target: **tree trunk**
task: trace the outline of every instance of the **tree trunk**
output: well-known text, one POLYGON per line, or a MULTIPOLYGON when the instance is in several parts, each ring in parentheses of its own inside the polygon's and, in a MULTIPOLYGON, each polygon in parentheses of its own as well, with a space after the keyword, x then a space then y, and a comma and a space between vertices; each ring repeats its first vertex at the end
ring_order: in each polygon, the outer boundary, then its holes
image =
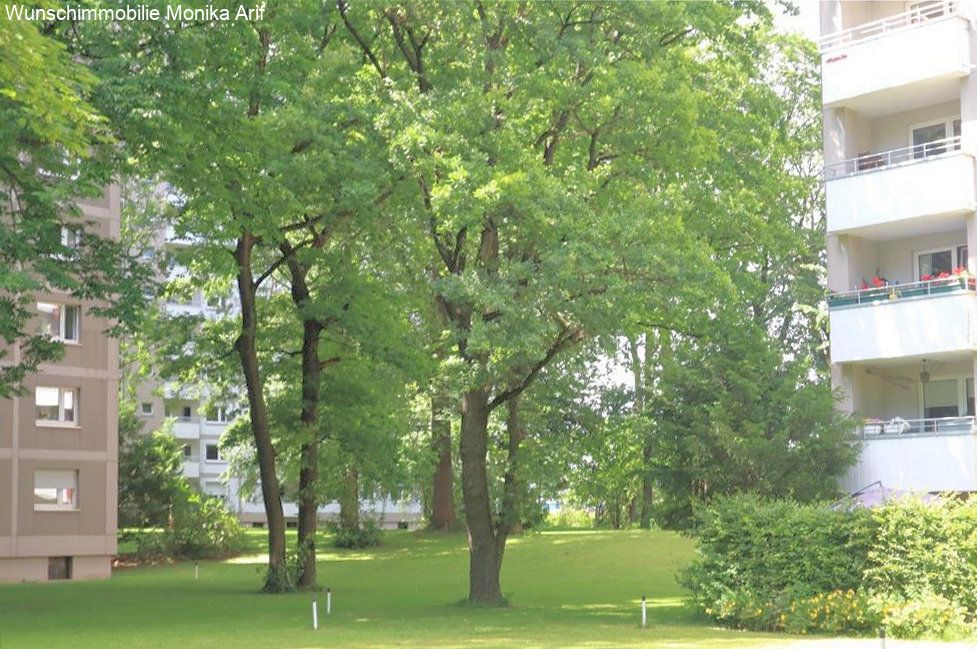
POLYGON ((431 425, 432 445, 437 458, 432 484, 432 529, 446 531, 452 528, 456 522, 453 491, 454 479, 452 461, 452 445, 450 412, 451 404, 450 396, 444 395, 444 388, 435 382, 431 389, 431 425))
POLYGON ((344 479, 344 487, 340 501, 340 514, 339 516, 341 529, 349 531, 358 529, 360 525, 359 509, 358 470, 352 466, 347 467, 344 479))
POLYGON ((639 421, 639 428, 642 438, 642 481, 640 498, 639 525, 641 529, 650 529, 653 511, 654 479, 652 468, 653 453, 652 424, 649 410, 651 401, 651 387, 653 383, 652 370, 653 347, 655 335, 651 332, 645 334, 643 359, 640 352, 637 337, 629 337, 629 346, 634 386, 634 411, 639 421))
POLYGON ((644 393, 644 408, 646 412, 646 424, 642 452, 643 465, 644 469, 642 487, 641 528, 650 529, 653 512, 654 500, 654 473, 653 469, 654 451, 654 433, 652 425, 651 410, 653 398, 652 392, 654 365, 652 361, 656 356, 660 359, 659 368, 668 359, 671 353, 671 333, 667 330, 660 330, 656 333, 646 332, 645 343, 642 384, 644 393))
POLYGON ((282 244, 281 250, 286 259, 291 277, 291 297, 303 324, 303 337, 301 367, 301 387, 302 397, 300 417, 304 436, 300 450, 297 546, 301 565, 297 583, 299 587, 307 589, 315 588, 317 581, 316 566, 317 552, 316 548, 317 518, 319 502, 317 492, 319 475, 318 462, 319 437, 318 422, 318 408, 320 397, 320 381, 322 365, 319 356, 319 346, 323 326, 320 320, 305 315, 310 303, 311 297, 307 282, 308 268, 295 257, 294 251, 287 242, 282 244))
POLYGON ((462 483, 470 558, 470 580, 469 601, 476 604, 497 605, 502 603, 499 575, 506 537, 497 538, 493 523, 486 468, 488 418, 490 413, 487 388, 480 388, 464 393, 462 400, 461 433, 460 453, 462 464, 462 483))
POLYGON ((650 529, 653 510, 654 484, 654 480, 650 470, 652 455, 650 443, 646 441, 642 450, 642 454, 644 470, 642 478, 642 487, 639 525, 641 529, 650 529))
POLYGON ((525 431, 520 416, 521 395, 517 394, 511 397, 507 402, 507 412, 506 425, 508 440, 508 449, 506 470, 504 478, 504 483, 501 518, 505 535, 522 533, 523 527, 522 515, 525 498, 524 487, 520 474, 520 448, 525 436, 525 431))
POLYGON ((256 349, 257 324, 256 309, 256 291, 251 264, 255 240, 252 234, 244 232, 238 240, 235 255, 238 268, 237 278, 241 308, 241 331, 236 343, 236 348, 240 357, 247 390, 250 420, 259 468, 262 494, 268 525, 268 570, 263 590, 273 592, 291 589, 286 563, 285 523, 277 474, 275 452, 271 438, 256 349))

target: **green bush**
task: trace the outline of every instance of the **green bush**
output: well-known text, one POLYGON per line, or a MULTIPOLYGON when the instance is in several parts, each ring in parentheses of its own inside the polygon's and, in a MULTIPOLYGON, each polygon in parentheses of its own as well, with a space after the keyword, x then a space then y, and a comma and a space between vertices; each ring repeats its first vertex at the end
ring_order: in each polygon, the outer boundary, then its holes
POLYGON ((346 549, 360 549, 378 546, 382 543, 382 532, 376 523, 368 520, 362 522, 357 528, 338 528, 335 532, 333 539, 333 543, 334 547, 346 549))
POLYGON ((960 638, 972 633, 977 611, 977 598, 971 586, 977 582, 977 501, 965 503, 949 498, 926 503, 916 499, 904 499, 876 509, 835 510, 824 504, 801 505, 790 501, 765 500, 755 496, 735 496, 716 500, 696 514, 697 557, 680 576, 694 606, 719 622, 733 627, 801 633, 841 633, 872 634, 884 624, 890 636, 901 638, 960 638))
POLYGON ((719 499, 696 513, 696 534, 699 540, 696 560, 679 576, 695 605, 716 619, 732 626, 759 629, 781 629, 780 614, 788 611, 790 604, 807 600, 822 593, 859 588, 871 535, 871 521, 867 512, 846 513, 819 506, 799 505, 789 501, 772 501, 745 495, 719 499))
POLYGON ((876 527, 874 538, 868 553, 868 566, 865 572, 864 585, 874 592, 885 593, 896 600, 913 601, 935 593, 971 612, 977 609, 977 499, 966 502, 951 498, 942 499, 937 503, 925 503, 918 499, 908 498, 873 511, 876 527))
POLYGON ((138 535, 134 537, 138 555, 145 560, 180 559, 217 559, 235 555, 243 549, 245 539, 244 532, 235 516, 227 511, 220 500, 203 496, 194 492, 173 507, 170 525, 157 533, 138 535))
POLYGON ((555 513, 548 513, 544 521, 542 522, 541 529, 592 529, 595 525, 594 517, 588 510, 575 508, 567 506, 563 506, 555 513))
POLYGON ((906 639, 935 638, 946 640, 963 640, 973 633, 973 626, 967 622, 967 611, 962 605, 955 604, 940 594, 920 592, 917 598, 910 600, 899 600, 888 597, 879 597, 876 602, 876 607, 880 612, 880 622, 885 625, 888 634, 893 637, 906 639))

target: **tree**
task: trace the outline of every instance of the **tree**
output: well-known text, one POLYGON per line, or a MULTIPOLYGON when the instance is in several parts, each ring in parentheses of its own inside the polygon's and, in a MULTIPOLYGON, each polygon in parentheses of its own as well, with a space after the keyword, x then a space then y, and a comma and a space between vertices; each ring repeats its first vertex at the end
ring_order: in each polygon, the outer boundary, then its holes
POLYGON ((73 61, 64 45, 33 23, 25 21, 4 21, 0 26, 0 172, 3 202, 0 206, 0 374, 0 399, 20 392, 23 379, 44 363, 60 359, 64 346, 35 331, 34 295, 39 291, 58 290, 80 300, 93 300, 91 312, 114 319, 119 326, 132 320, 143 301, 141 293, 144 276, 120 244, 85 228, 75 199, 100 196, 112 177, 111 153, 104 122, 89 102, 94 78, 85 67, 73 61))
POLYGON ((518 521, 521 426, 509 426, 506 487, 497 503, 491 499, 486 464, 489 419, 503 404, 517 423, 520 397, 555 358, 592 336, 613 330, 645 294, 650 303, 680 289, 678 260, 696 258, 675 205, 681 201, 680 171, 690 176, 713 156, 711 137, 695 114, 698 94, 708 92, 710 59, 755 55, 753 5, 700 3, 575 3, 567 5, 526 5, 481 3, 425 4, 408 3, 362 8, 338 1, 347 37, 362 49, 369 93, 374 95, 397 170, 414 183, 417 191, 406 212, 427 235, 425 270, 433 272, 432 290, 448 317, 454 338, 453 363, 462 382, 460 448, 464 502, 470 553, 469 600, 492 605, 503 600, 499 576, 506 540, 518 521))
POLYGON ((306 561, 298 580, 305 586, 315 582, 315 483, 317 376, 332 360, 318 355, 317 342, 328 322, 322 319, 312 280, 318 252, 326 246, 360 237, 391 191, 383 156, 375 156, 369 118, 360 111, 366 104, 348 101, 346 74, 357 70, 349 49, 333 39, 335 14, 330 5, 311 1, 268 6, 261 21, 126 23, 118 31, 84 30, 76 46, 89 58, 102 81, 96 100, 117 129, 138 174, 167 181, 181 206, 174 230, 196 239, 193 274, 208 278, 233 278, 238 290, 240 322, 233 340, 248 396, 248 411, 268 523, 269 566, 265 590, 290 589, 274 436, 270 424, 265 373, 259 361, 261 332, 259 304, 274 282, 294 295, 291 308, 303 318, 302 348, 305 363, 300 414, 307 427, 299 541, 306 561), (280 269, 289 271, 286 279, 275 275, 280 269))
POLYGON ((708 97, 715 107, 708 115, 721 115, 732 127, 718 131, 725 160, 711 168, 712 185, 728 187, 729 191, 692 193, 699 225, 731 283, 731 291, 705 307, 715 317, 695 323, 693 335, 683 331, 654 342, 660 347, 651 369, 655 382, 645 386, 653 451, 647 474, 654 475, 661 494, 658 510, 663 524, 681 527, 688 522, 694 502, 740 489, 803 500, 835 496, 838 476, 855 460, 857 449, 849 436, 854 422, 836 412, 827 369, 823 305, 824 218, 819 156, 820 136, 819 57, 813 44, 797 37, 773 37, 768 46, 771 52, 755 81, 727 74, 727 83, 708 97), (729 214, 743 224, 743 234, 738 240, 710 216, 719 210, 729 214))
POLYGON ((175 507, 187 499, 190 488, 182 474, 183 462, 181 447, 166 426, 157 431, 145 432, 132 402, 124 401, 120 404, 119 423, 119 524, 123 527, 166 527, 175 507))

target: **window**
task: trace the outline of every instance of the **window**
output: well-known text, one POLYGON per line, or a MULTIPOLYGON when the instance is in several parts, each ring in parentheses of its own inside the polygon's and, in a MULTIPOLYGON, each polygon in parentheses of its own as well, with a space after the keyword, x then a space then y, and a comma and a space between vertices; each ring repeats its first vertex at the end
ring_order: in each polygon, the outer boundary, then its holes
POLYGON ((65 226, 61 226, 61 245, 70 249, 77 249, 80 245, 82 236, 80 228, 65 226))
POLYGON ((192 415, 192 410, 191 406, 183 406, 182 409, 182 417, 185 418, 190 418, 192 415))
POLYGON ((141 414, 144 416, 152 416, 154 410, 152 402, 141 402, 141 414))
POLYGON ((206 301, 207 307, 218 310, 222 310, 227 308, 230 302, 230 296, 226 294, 217 294, 213 295, 208 295, 206 301))
POLYGON ((76 424, 78 420, 78 390, 73 388, 42 387, 42 385, 35 388, 36 421, 39 423, 76 424))
POLYGON ((187 444, 183 446, 182 450, 183 452, 183 456, 185 460, 189 460, 192 455, 192 450, 191 445, 187 444))
POLYGON ((925 276, 930 276, 935 277, 944 272, 951 273, 954 267, 954 252, 951 248, 922 251, 916 254, 917 275, 920 279, 925 276))
MULTIPOLYGON (((913 158, 918 159, 945 153, 947 149, 945 140, 949 137, 959 137, 961 133, 961 119, 957 117, 949 117, 934 121, 910 126, 910 139, 913 150, 913 158)), ((955 142, 950 147, 954 150, 959 149, 959 143, 955 142)))
POLYGON ((205 456, 207 461, 218 461, 222 460, 219 450, 218 446, 215 444, 207 444, 205 450, 206 454, 205 456))
POLYGON ((74 470, 36 470, 34 476, 34 511, 71 511, 77 509, 77 494, 78 472, 74 470))
POLYGON ((75 342, 79 340, 80 307, 73 305, 62 305, 50 303, 38 302, 36 306, 41 318, 40 332, 56 340, 75 342))
POLYGON ((965 381, 966 416, 975 416, 975 402, 974 381, 974 377, 968 377, 965 381))
POLYGON ((957 267, 967 267, 968 263, 968 245, 957 246, 957 267))
POLYGON ((945 379, 943 380, 933 380, 923 385, 923 396, 924 418, 930 418, 955 417, 959 415, 958 388, 958 383, 956 379, 945 379))
POLYGON ((72 575, 72 557, 50 557, 48 560, 48 580, 70 580, 72 575))
POLYGON ((228 408, 222 407, 209 409, 207 416, 207 421, 214 423, 226 423, 232 421, 236 416, 236 412, 228 408))

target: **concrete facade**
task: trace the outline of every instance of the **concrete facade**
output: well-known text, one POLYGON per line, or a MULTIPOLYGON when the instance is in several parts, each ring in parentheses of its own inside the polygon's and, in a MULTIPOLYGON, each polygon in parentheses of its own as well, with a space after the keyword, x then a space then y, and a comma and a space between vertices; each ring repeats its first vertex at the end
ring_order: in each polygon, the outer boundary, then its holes
MULTIPOLYGON (((110 323, 87 312, 93 304, 56 292, 35 295, 39 307, 38 327, 46 316, 42 309, 54 304, 62 312, 72 311, 70 328, 77 330, 65 342, 65 355, 59 363, 43 365, 37 374, 26 379, 24 395, 0 401, 0 582, 43 581, 56 578, 87 579, 110 577, 112 557, 116 554, 118 446, 118 342, 104 334, 110 323), (45 410, 46 395, 57 394, 58 404, 45 410)), ((120 198, 118 186, 112 186, 98 199, 80 202, 82 214, 77 225, 104 237, 118 237, 120 224, 120 198)))
POLYGON ((832 385, 842 394, 838 407, 863 419, 860 460, 842 482, 851 491, 879 482, 886 488, 922 492, 977 492, 977 418, 974 379, 977 351, 977 181, 977 37, 974 1, 857 1, 823 0, 820 4, 829 305, 832 385))

